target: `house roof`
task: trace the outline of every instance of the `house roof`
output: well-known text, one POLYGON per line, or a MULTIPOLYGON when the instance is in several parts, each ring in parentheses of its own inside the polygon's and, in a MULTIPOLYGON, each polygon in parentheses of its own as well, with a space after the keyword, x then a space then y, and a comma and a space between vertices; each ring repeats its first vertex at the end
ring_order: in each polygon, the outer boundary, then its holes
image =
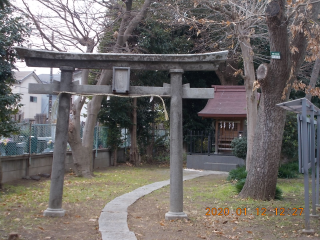
POLYGON ((42 83, 38 76, 37 75, 34 71, 15 71, 14 73, 13 71, 13 75, 16 80, 16 81, 21 82, 23 81, 31 75, 35 78, 38 83, 42 83))
POLYGON ((212 87, 215 89, 214 98, 208 100, 207 104, 203 110, 198 113, 198 116, 206 118, 230 117, 246 117, 247 114, 246 109, 246 93, 245 86, 231 86, 213 85, 212 87))
MULTIPOLYGON (((43 84, 49 84, 50 82, 50 74, 40 74, 38 75, 43 84)), ((53 74, 53 81, 59 81, 60 83, 61 79, 61 74, 53 74)), ((80 75, 81 77, 82 70, 75 70, 73 74, 73 76, 81 74, 80 75)))
MULTIPOLYGON (((49 84, 50 82, 50 74, 40 74, 38 75, 40 79, 43 84, 49 84)), ((58 81, 62 80, 61 79, 61 74, 53 74, 53 80, 58 81)))

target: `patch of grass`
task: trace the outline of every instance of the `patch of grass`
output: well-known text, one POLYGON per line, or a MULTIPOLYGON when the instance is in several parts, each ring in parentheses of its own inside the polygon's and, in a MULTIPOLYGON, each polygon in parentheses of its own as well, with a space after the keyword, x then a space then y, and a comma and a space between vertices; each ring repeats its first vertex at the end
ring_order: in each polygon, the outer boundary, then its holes
MULTIPOLYGON (((304 187, 302 178, 294 179, 278 179, 276 194, 276 200, 268 201, 263 201, 251 199, 240 199, 237 195, 233 183, 229 182, 224 182, 220 179, 214 176, 207 176, 207 177, 186 181, 185 194, 187 196, 185 205, 190 213, 201 213, 197 215, 190 214, 190 218, 197 222, 197 226, 201 226, 202 222, 199 222, 202 218, 201 214, 205 215, 207 211, 206 208, 220 208, 225 209, 227 208, 231 211, 229 216, 211 216, 205 216, 203 225, 213 221, 215 228, 219 229, 218 224, 220 222, 222 230, 226 221, 225 231, 229 233, 232 227, 227 227, 230 222, 234 222, 236 217, 237 224, 233 227, 239 229, 243 227, 245 233, 250 237, 252 233, 248 234, 246 233, 253 232, 259 237, 258 231, 267 232, 271 232, 275 234, 273 239, 281 238, 285 236, 290 239, 296 239, 295 237, 303 227, 304 219, 304 213, 300 216, 300 209, 297 217, 293 215, 293 208, 303 208, 304 204, 303 191, 304 187), (246 208, 247 216, 236 216, 236 210, 243 213, 246 208), (285 216, 279 215, 280 208, 286 209, 285 216), (278 208, 278 216, 275 212, 275 208, 278 208)), ((318 225, 317 219, 310 224, 314 227, 318 225)), ((243 186, 245 180, 241 180, 236 183, 243 186)), ((266 239, 267 236, 261 235, 261 239, 266 239)), ((247 239, 245 234, 242 239, 247 239)), ((317 232, 318 235, 320 232, 320 228, 317 232)), ((223 230, 218 231, 224 232, 223 230)))
MULTIPOLYGON (((83 224, 82 228, 87 225, 87 221, 91 218, 95 218, 99 215, 105 204, 118 196, 131 191, 144 185, 158 181, 167 180, 169 177, 169 169, 155 166, 132 167, 124 166, 118 166, 95 172, 95 177, 89 179, 76 177, 71 174, 66 174, 64 182, 63 203, 63 208, 67 210, 67 217, 72 218, 73 224, 81 229, 80 225, 83 224), (80 222, 85 220, 85 223, 80 222)), ((0 232, 0 239, 7 239, 9 232, 17 232, 22 235, 22 239, 45 239, 49 234, 53 235, 61 229, 67 230, 66 226, 71 220, 65 220, 58 222, 53 218, 46 218, 42 216, 43 211, 47 208, 48 204, 50 187, 50 181, 42 180, 38 182, 24 180, 17 183, 19 184, 5 184, 4 189, 0 194, 0 232), (48 233, 47 229, 51 229, 52 233, 48 233)), ((75 236, 71 239, 94 239, 91 231, 88 235, 75 236)), ((94 233, 99 235, 98 229, 94 233)), ((65 239, 65 237, 58 238, 56 239, 65 239)))
MULTIPOLYGON (((216 183, 212 184, 208 182, 204 184, 201 180, 194 180, 197 181, 202 184, 196 185, 195 185, 189 189, 194 193, 190 197, 195 201, 195 202, 204 200, 208 200, 212 199, 212 194, 214 191, 214 197, 222 202, 224 201, 228 201, 229 198, 235 195, 235 193, 233 185, 221 178, 218 184, 216 183)), ((184 185, 188 186, 188 181, 187 181, 183 183, 185 184, 184 185)))

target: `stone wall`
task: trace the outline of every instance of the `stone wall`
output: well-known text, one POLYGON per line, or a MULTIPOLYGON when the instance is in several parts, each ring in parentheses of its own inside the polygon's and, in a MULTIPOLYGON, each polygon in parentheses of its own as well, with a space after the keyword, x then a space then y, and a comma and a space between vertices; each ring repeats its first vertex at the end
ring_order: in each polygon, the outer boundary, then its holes
MULTIPOLYGON (((33 154, 31 156, 31 164, 28 170, 26 167, 29 160, 29 155, 27 154, 15 156, 4 156, 0 157, 2 165, 2 169, 3 175, 2 182, 4 183, 19 179, 27 175, 27 171, 29 171, 29 176, 36 175, 40 173, 51 173, 51 169, 53 157, 53 153, 33 154)), ((114 165, 111 161, 110 155, 110 151, 107 149, 102 149, 97 151, 97 157, 95 149, 93 152, 93 168, 95 169, 108 167, 114 165)), ((70 150, 66 155, 65 166, 66 172, 73 168, 73 163, 72 154, 70 150)), ((118 162, 125 162, 125 158, 124 149, 119 149, 118 154, 118 162)))

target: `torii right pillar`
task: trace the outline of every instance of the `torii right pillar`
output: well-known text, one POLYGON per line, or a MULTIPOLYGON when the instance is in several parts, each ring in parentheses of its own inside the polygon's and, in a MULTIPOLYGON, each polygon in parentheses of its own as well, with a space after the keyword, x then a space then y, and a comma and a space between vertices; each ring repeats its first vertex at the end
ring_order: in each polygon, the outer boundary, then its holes
POLYGON ((171 93, 170 116, 170 210, 165 215, 165 220, 170 220, 182 218, 187 218, 187 214, 183 212, 183 149, 182 117, 182 75, 184 71, 181 69, 174 69, 170 70, 171 86, 171 93))

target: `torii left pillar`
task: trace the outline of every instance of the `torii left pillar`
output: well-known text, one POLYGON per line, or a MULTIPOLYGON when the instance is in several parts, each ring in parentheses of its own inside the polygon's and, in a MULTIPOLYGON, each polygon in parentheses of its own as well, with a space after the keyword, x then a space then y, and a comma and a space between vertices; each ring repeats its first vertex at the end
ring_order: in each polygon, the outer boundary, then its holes
MULTIPOLYGON (((61 93, 59 99, 58 115, 57 119, 55 141, 55 145, 53 153, 53 158, 51 178, 50 194, 49 201, 49 205, 47 209, 43 213, 44 216, 61 217, 65 215, 65 211, 62 207, 63 186, 64 182, 65 164, 66 152, 67 148, 68 130, 70 110, 70 105, 71 95, 67 93, 61 93)), ((61 76, 60 91, 65 92, 70 91, 72 83, 72 79, 74 68, 72 67, 62 66, 64 67, 60 67, 61 72, 61 76)))
POLYGON ((187 215, 183 211, 183 155, 182 151, 183 147, 182 118, 182 75, 184 71, 181 69, 170 69, 171 87, 171 93, 170 116, 170 208, 169 212, 165 214, 165 220, 171 220, 181 218, 187 218, 187 215))

